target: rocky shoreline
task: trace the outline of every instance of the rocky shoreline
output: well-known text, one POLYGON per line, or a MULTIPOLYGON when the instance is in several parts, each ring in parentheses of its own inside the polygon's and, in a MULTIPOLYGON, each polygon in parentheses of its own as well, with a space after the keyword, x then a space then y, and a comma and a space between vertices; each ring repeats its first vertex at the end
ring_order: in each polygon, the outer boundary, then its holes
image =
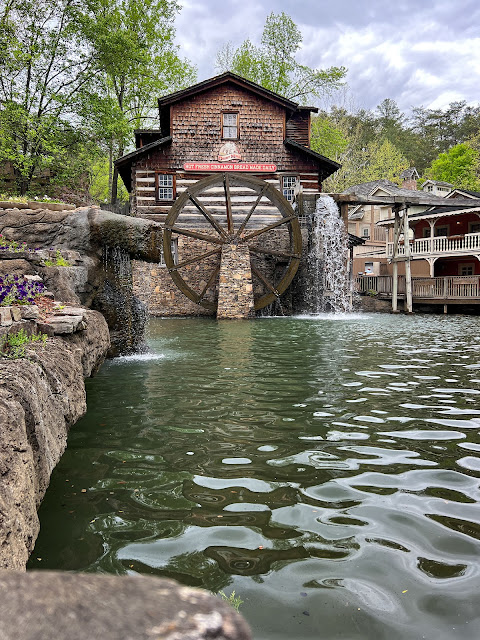
MULTIPOLYGON (((34 546, 39 529, 37 510, 48 486, 51 473, 66 448, 68 430, 86 411, 86 398, 84 378, 91 376, 103 361, 110 347, 109 329, 101 313, 76 307, 75 315, 79 322, 71 323, 71 316, 57 317, 57 332, 51 324, 48 332, 51 336, 44 344, 38 343, 27 344, 25 357, 16 359, 0 358, 0 500, 0 569, 23 569, 34 546), (68 333, 64 330, 68 324, 68 333)), ((28 333, 36 333, 47 326, 49 321, 38 323, 34 320, 19 320, 1 328, 11 333, 23 329, 28 333)))

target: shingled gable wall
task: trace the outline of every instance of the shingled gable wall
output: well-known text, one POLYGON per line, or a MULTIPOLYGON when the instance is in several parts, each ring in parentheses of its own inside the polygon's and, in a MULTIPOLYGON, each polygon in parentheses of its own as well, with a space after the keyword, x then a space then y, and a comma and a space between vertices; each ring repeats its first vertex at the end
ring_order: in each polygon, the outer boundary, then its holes
MULTIPOLYGON (((224 142, 221 137, 221 113, 226 111, 239 113, 239 139, 234 141, 242 156, 242 162, 253 163, 263 162, 277 164, 277 174, 256 174, 262 179, 274 181, 276 187, 280 189, 279 177, 283 174, 290 175, 299 175, 304 191, 312 193, 320 191, 318 166, 313 160, 284 146, 284 139, 294 130, 293 138, 304 145, 308 143, 302 131, 303 127, 295 127, 287 121, 287 110, 274 102, 237 86, 232 83, 226 83, 189 97, 166 108, 171 108, 171 130, 162 134, 172 136, 172 143, 142 156, 132 166, 132 184, 134 188, 132 203, 133 214, 139 216, 161 215, 168 212, 169 206, 160 206, 155 201, 155 171, 174 171, 178 180, 198 180, 206 175, 183 171, 183 163, 192 161, 217 162, 220 148, 224 142)), ((298 116, 305 126, 305 113, 301 112, 298 116)))

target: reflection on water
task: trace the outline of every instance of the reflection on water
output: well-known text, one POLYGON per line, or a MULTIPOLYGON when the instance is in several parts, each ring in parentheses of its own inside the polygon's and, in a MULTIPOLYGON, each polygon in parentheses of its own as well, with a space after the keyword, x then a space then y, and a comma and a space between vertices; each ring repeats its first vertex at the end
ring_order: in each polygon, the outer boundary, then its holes
POLYGON ((197 320, 151 320, 150 329, 151 354, 108 362, 88 385, 89 413, 71 431, 68 450, 55 472, 40 514, 42 531, 29 567, 159 575, 214 591, 235 589, 245 602, 240 609, 252 626, 256 640, 301 639, 476 640, 480 637, 480 436, 480 341, 477 318, 346 315, 342 317, 269 318, 248 322, 197 320))

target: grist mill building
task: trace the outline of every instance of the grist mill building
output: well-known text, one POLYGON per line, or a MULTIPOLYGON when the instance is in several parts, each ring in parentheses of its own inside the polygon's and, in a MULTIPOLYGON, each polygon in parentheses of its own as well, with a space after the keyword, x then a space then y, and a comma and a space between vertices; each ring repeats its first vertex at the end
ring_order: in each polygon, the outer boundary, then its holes
POLYGON ((141 263, 134 264, 134 282, 136 294, 145 302, 153 315, 219 315, 246 316, 277 300, 288 288, 302 262, 302 249, 305 245, 306 231, 300 227, 305 218, 305 203, 322 190, 322 181, 339 168, 338 164, 309 149, 311 113, 318 110, 314 107, 302 106, 232 73, 228 72, 159 99, 159 129, 135 131, 136 150, 116 161, 115 165, 131 197, 131 215, 159 221, 164 227, 163 257, 157 268, 141 263))

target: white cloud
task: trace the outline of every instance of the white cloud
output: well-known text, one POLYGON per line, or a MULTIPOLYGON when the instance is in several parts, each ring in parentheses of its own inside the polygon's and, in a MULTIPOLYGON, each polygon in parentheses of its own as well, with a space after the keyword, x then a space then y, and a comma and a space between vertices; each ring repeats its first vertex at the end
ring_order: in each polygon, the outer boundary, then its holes
POLYGON ((260 4, 254 0, 187 0, 177 23, 177 39, 183 54, 199 67, 199 81, 215 74, 214 62, 217 51, 229 40, 236 46, 249 37, 254 43, 259 41, 265 20, 270 11, 288 13, 302 31, 304 41, 298 57, 301 62, 313 67, 344 66, 348 68, 348 82, 351 95, 358 106, 373 108, 387 97, 395 99, 401 108, 408 111, 412 106, 445 107, 450 101, 464 99, 469 103, 478 104, 478 87, 480 83, 480 40, 477 28, 480 18, 480 4, 475 0, 425 0, 420 4, 413 0, 338 0, 334 3, 323 0, 303 0, 294 5, 286 0, 265 0, 260 4))

